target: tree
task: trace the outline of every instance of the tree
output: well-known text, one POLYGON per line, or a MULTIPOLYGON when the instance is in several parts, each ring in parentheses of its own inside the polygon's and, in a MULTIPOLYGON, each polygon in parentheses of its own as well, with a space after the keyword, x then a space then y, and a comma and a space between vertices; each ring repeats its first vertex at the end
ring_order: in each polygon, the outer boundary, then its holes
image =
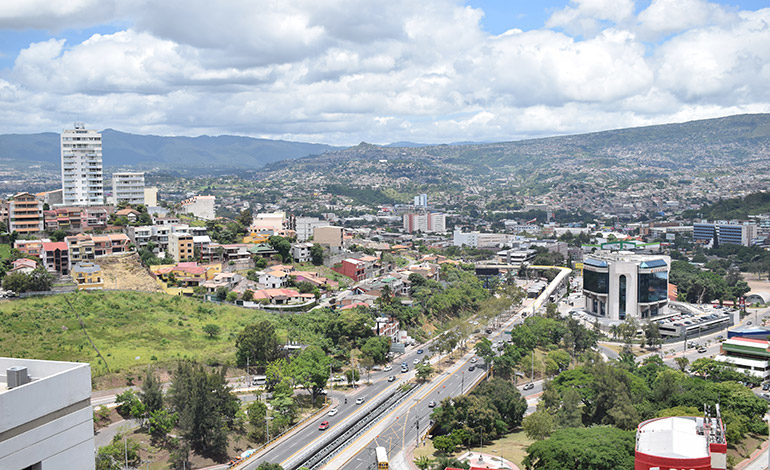
POLYGON ((247 366, 247 358, 251 365, 266 364, 278 357, 280 344, 273 324, 267 320, 262 320, 255 324, 246 326, 236 339, 236 360, 238 368, 247 366))
POLYGON ((558 418, 559 424, 563 427, 578 427, 582 426, 582 414, 581 403, 582 405, 580 394, 573 389, 566 390, 562 399, 562 404, 558 414, 558 418))
POLYGON ((526 434, 530 439, 539 440, 544 439, 550 435, 555 427, 555 422, 552 414, 544 410, 538 410, 523 419, 522 425, 526 434))
POLYGON ((66 236, 66 232, 65 231, 61 229, 56 229, 58 230, 53 231, 50 235, 51 240, 55 242, 59 242, 63 240, 66 236))
POLYGON ((202 328, 203 332, 207 334, 211 339, 215 338, 220 335, 221 329, 219 325, 209 323, 209 324, 204 325, 202 328))
POLYGON ((493 350, 491 341, 484 336, 475 346, 475 352, 477 356, 481 357, 484 361, 485 367, 489 367, 492 363, 492 359, 495 355, 493 350))
POLYGON ((681 357, 677 357, 674 359, 677 365, 682 372, 684 372, 689 364, 689 362, 690 362, 688 358, 683 356, 679 356, 681 357))
POLYGON ((163 409, 159 409, 150 412, 147 424, 148 431, 153 438, 160 441, 165 441, 168 435, 173 429, 176 424, 178 417, 176 413, 171 413, 163 409))
POLYGON ((231 303, 235 302, 238 298, 238 294, 235 292, 231 291, 226 294, 226 301, 231 303))
POLYGON ((247 408, 247 413, 248 421, 252 428, 249 434, 249 438, 258 442, 264 442, 267 437, 265 431, 265 426, 267 414, 267 405, 260 401, 254 401, 249 404, 247 408))
POLYGON ((227 298, 228 294, 228 290, 225 286, 221 286, 216 289, 215 294, 218 300, 221 301, 225 301, 227 298))
POLYGON ((428 470, 431 466, 433 464, 433 460, 430 457, 426 456, 421 456, 417 458, 414 461, 415 466, 417 466, 419 470, 428 470))
POLYGON ((313 405, 315 405, 316 397, 328 381, 330 376, 330 363, 331 359, 317 346, 311 345, 301 351, 291 362, 292 375, 296 382, 311 393, 313 405))
POLYGON ((243 292, 242 296, 242 300, 246 302, 252 301, 254 292, 252 290, 248 289, 247 289, 243 292))
POLYGON ((125 439, 119 434, 114 436, 112 441, 109 445, 99 448, 95 460, 96 470, 123 470, 126 459, 130 467, 137 469, 141 462, 139 454, 140 445, 132 439, 125 439))
POLYGON ((528 454, 522 462, 527 470, 575 469, 576 470, 606 470, 629 469, 634 468, 635 442, 635 436, 633 431, 625 431, 609 426, 596 426, 589 428, 566 428, 555 431, 548 439, 536 441, 527 448, 528 454))
POLYGON ((144 412, 144 407, 140 399, 132 389, 128 389, 116 396, 117 412, 124 418, 134 417, 135 418, 141 417, 144 412))
POLYGON ((375 336, 367 339, 363 346, 361 348, 361 353, 365 356, 370 357, 375 364, 381 364, 387 361, 387 355, 390 349, 390 339, 385 336, 375 336))
POLYGON ((357 369, 356 368, 352 368, 345 371, 345 376, 348 383, 348 385, 352 385, 360 379, 360 375, 357 369))
POLYGON ((428 364, 423 364, 421 363, 416 366, 416 377, 419 382, 426 382, 432 375, 434 371, 433 367, 428 364))
POLYGON ((324 249, 318 243, 314 243, 310 250, 311 261, 314 265, 319 266, 323 264, 324 258, 324 249))
POLYGON ((253 218, 252 212, 251 208, 246 208, 240 212, 236 218, 236 220, 239 224, 245 228, 248 228, 252 224, 253 218))
POLYGON ((283 470, 283 467, 279 464, 275 463, 263 462, 257 468, 257 470, 283 470))
POLYGON ((432 442, 435 449, 439 452, 445 455, 451 454, 455 451, 457 444, 451 436, 447 435, 441 435, 433 438, 432 442))
POLYGON ((169 402, 173 411, 179 415, 178 424, 180 434, 193 451, 203 456, 219 460, 227 457, 228 430, 232 428, 240 403, 237 397, 232 394, 225 378, 225 369, 210 374, 202 365, 187 361, 181 361, 174 372, 169 393, 169 402))
POLYGON ((645 337, 645 341, 648 347, 656 349, 661 347, 662 342, 662 337, 659 330, 659 325, 655 322, 648 322, 642 327, 645 337))
POLYGON ((284 262, 291 260, 291 244, 288 240, 280 236, 274 235, 269 237, 268 242, 272 248, 276 250, 281 257, 284 262))
POLYGON ((160 381, 155 374, 153 368, 148 368, 143 382, 141 387, 141 391, 139 397, 149 413, 153 413, 152 412, 163 409, 163 393, 160 381))

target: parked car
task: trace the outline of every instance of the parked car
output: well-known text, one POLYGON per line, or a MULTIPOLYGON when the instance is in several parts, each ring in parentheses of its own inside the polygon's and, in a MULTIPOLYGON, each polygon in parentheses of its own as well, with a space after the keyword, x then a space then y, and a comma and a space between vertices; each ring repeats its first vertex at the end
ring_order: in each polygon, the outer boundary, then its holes
POLYGON ((475 364, 478 360, 476 357, 472 357, 474 358, 471 358, 470 362, 475 364))
POLYGON ((333 408, 328 412, 328 416, 334 416, 338 413, 338 409, 337 408, 333 408))
POLYGON ((319 430, 323 431, 329 428, 329 422, 327 421, 322 421, 319 426, 319 430))
POLYGON ((413 364, 419 364, 420 360, 419 358, 415 358, 413 361, 413 364))
POLYGON ((436 402, 434 401, 430 401, 428 405, 429 408, 434 408, 436 406, 436 402))
POLYGON ((473 371, 475 370, 475 366, 473 365, 471 365, 468 369, 468 371, 473 371))
POLYGON ((707 351, 708 350, 704 347, 699 347, 697 351, 702 354, 702 353, 706 353, 707 351))
POLYGON ((766 391, 770 390, 770 382, 766 382, 762 384, 762 390, 766 391))

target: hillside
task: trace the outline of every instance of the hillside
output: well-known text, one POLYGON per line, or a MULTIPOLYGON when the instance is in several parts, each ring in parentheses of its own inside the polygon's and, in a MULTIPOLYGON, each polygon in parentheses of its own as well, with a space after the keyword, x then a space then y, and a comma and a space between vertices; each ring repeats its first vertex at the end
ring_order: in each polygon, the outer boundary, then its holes
POLYGON ((585 134, 534 139, 511 142, 460 145, 406 146, 402 147, 380 146, 362 143, 357 146, 295 161, 271 164, 267 168, 275 170, 286 168, 314 170, 353 160, 371 161, 388 160, 402 161, 408 160, 465 169, 477 173, 515 173, 524 174, 535 169, 549 168, 562 170, 569 167, 581 170, 593 168, 613 168, 638 170, 677 169, 709 170, 727 165, 764 163, 770 155, 770 114, 753 114, 687 122, 607 131, 585 134))
MULTIPOLYGON (((109 129, 103 131, 103 159, 105 167, 166 168, 227 168, 258 168, 271 162, 308 156, 337 149, 327 145, 226 135, 216 136, 181 137, 131 134, 109 129)), ((58 169, 60 160, 59 134, 53 133, 13 134, 0 135, 0 162, 4 165, 27 165, 33 163, 58 169)))
POLYGON ((767 214, 770 210, 770 193, 764 192, 750 194, 744 197, 740 197, 720 200, 712 204, 707 204, 696 210, 685 211, 681 216, 691 218, 700 218, 708 220, 747 220, 750 215, 767 214))

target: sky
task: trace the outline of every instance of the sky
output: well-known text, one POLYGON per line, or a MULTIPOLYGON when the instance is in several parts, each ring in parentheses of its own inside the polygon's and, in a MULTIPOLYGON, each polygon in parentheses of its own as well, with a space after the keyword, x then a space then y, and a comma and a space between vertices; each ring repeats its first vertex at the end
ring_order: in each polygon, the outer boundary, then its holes
POLYGON ((78 120, 90 128, 165 135, 230 134, 341 145, 399 142, 444 143, 467 141, 503 141, 710 118, 735 114, 770 112, 770 1, 748 0, 320 0, 56 0, 1 0, 0 9, 0 133, 59 132, 78 120))

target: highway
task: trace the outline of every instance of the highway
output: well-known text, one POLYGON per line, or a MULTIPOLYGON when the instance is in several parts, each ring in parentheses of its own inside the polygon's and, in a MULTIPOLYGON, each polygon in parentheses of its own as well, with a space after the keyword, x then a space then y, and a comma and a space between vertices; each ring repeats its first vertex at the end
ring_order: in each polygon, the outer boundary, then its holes
MULTIPOLYGON (((309 422, 305 427, 280 442, 256 458, 249 460, 236 468, 252 470, 258 467, 262 462, 279 463, 286 469, 294 468, 308 457, 309 451, 331 440, 334 431, 347 428, 374 406, 375 402, 393 391, 406 380, 414 376, 414 358, 424 358, 426 354, 417 354, 417 347, 411 348, 404 354, 393 360, 393 371, 378 371, 371 374, 372 385, 358 386, 355 390, 345 393, 331 391, 328 396, 335 404, 338 411, 335 416, 330 416, 326 413, 309 422), (400 364, 404 360, 409 366, 409 372, 404 374, 400 373, 400 364), (329 421, 330 427, 324 431, 320 431, 318 427, 321 421, 329 421), (365 402, 359 405, 355 403, 358 397, 365 397, 365 402), (388 375, 393 375, 398 379, 393 382, 387 382, 388 375)), ((424 349, 425 345, 418 346, 424 349)))
MULTIPOLYGON (((339 459, 335 459, 323 468, 328 469, 362 470, 371 468, 374 463, 374 449, 378 446, 384 446, 390 459, 404 451, 409 444, 416 443, 418 436, 424 436, 430 425, 430 416, 434 409, 429 406, 431 400, 438 406, 443 399, 460 395, 466 392, 487 373, 480 358, 477 363, 472 363, 473 352, 469 352, 459 360, 459 366, 449 372, 441 374, 423 388, 407 399, 406 403, 394 410, 379 421, 385 425, 363 448, 345 461, 346 448, 340 452, 339 459), (473 371, 469 370, 471 366, 475 367, 473 371)), ((504 340, 504 331, 524 320, 518 314, 499 330, 487 336, 492 342, 504 340)), ((542 382, 536 382, 531 390, 523 391, 524 383, 518 387, 524 396, 532 398, 542 392, 542 382)), ((528 412, 534 411, 534 404, 530 404, 528 412)), ((356 443, 352 442, 349 447, 354 447, 356 443)), ((474 445, 484 443, 470 443, 474 445)))

